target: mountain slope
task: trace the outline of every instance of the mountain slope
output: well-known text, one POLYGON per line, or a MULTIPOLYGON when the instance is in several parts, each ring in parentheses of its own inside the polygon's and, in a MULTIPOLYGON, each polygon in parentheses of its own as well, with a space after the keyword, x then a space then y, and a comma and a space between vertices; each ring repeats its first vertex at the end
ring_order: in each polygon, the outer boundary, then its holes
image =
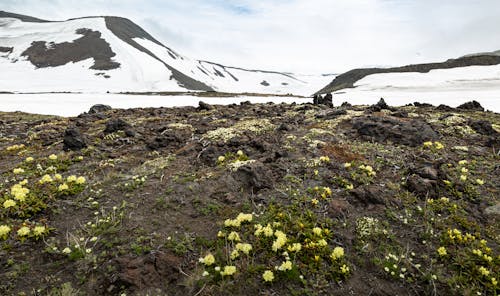
POLYGON ((0 11, 0 91, 21 92, 118 92, 185 91, 189 90, 198 91, 249 92, 280 94, 309 94, 325 83, 326 77, 299 77, 286 73, 243 69, 234 67, 228 67, 215 63, 191 59, 176 52, 163 44, 130 20, 119 17, 87 17, 54 22, 16 14, 0 11))
MULTIPOLYGON (((386 80, 385 85, 389 86, 397 80, 397 77, 401 77, 404 75, 397 75, 397 73, 428 73, 433 70, 464 68, 472 66, 484 66, 482 69, 488 71, 488 66, 500 65, 500 56, 492 53, 490 54, 475 55, 465 56, 460 58, 447 60, 447 61, 439 63, 433 63, 410 65, 400 67, 386 68, 364 68, 352 70, 338 76, 329 84, 325 87, 316 93, 327 93, 336 91, 347 88, 353 88, 359 85, 363 85, 367 84, 366 81, 362 82, 365 78, 369 79, 380 74, 379 77, 384 74, 394 74, 390 77, 394 80, 386 80)), ((467 79, 468 75, 466 72, 464 76, 457 77, 457 80, 462 80, 467 79)), ((426 75, 415 75, 420 80, 425 79, 426 75)), ((451 71, 444 71, 450 73, 454 72, 453 70, 451 71)), ((377 78, 378 83, 382 81, 377 78)), ((389 76, 383 76, 387 78, 389 76)), ((418 81, 413 82, 418 83, 418 81)))

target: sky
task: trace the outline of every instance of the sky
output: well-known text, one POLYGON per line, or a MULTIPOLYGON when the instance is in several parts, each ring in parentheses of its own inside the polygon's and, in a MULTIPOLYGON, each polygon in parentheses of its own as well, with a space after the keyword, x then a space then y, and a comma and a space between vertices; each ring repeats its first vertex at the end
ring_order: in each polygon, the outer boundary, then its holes
POLYGON ((50 20, 63 20, 82 16, 111 15, 127 17, 142 27, 165 45, 186 56, 197 59, 211 61, 230 66, 308 74, 340 73, 353 68, 372 66, 397 66, 416 63, 441 61, 472 53, 500 50, 500 0, 262 0, 54 0, 0 0, 0 10, 23 14, 50 20))

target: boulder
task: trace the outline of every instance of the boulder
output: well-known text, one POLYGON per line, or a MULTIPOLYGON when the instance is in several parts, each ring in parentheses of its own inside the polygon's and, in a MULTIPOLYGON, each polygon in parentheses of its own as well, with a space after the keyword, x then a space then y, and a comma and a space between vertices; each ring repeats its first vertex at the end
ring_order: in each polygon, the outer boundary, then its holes
POLYGON ((78 129, 74 127, 71 127, 66 129, 64 133, 63 144, 63 149, 67 151, 70 150, 80 150, 86 147, 87 147, 86 139, 85 138, 78 129))

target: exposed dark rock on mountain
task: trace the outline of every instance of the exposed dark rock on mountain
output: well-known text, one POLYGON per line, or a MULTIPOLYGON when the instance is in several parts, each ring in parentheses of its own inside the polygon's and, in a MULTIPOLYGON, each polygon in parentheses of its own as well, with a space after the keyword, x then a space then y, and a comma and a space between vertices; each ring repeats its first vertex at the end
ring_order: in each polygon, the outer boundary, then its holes
POLYGON ((0 46, 0 52, 9 53, 13 51, 13 47, 4 47, 0 46))
POLYGON ((30 22, 43 23, 48 22, 50 21, 39 19, 34 17, 18 14, 8 12, 4 11, 0 11, 0 18, 16 18, 21 20, 24 22, 30 22))
POLYGON ((369 75, 383 73, 393 73, 414 72, 425 73, 435 69, 446 69, 470 66, 483 66, 500 64, 500 56, 496 55, 481 55, 477 56, 468 56, 455 59, 450 59, 444 62, 438 63, 432 63, 409 65, 400 67, 386 68, 364 68, 351 70, 336 77, 332 82, 316 93, 321 94, 332 92, 346 88, 353 88, 356 82, 369 75))
POLYGON ((480 111, 484 111, 484 109, 480 104, 479 102, 475 101, 469 101, 471 102, 467 102, 457 107, 458 109, 467 110, 480 111))
POLYGON ((21 56, 26 56, 30 62, 38 68, 53 67, 64 65, 70 62, 77 62, 92 58, 94 59, 94 65, 89 69, 100 70, 107 70, 119 68, 120 64, 112 60, 115 55, 108 43, 101 37, 101 33, 90 29, 82 28, 76 31, 76 33, 84 36, 71 42, 65 42, 56 44, 52 42, 48 44, 44 41, 36 41, 32 43, 30 47, 23 52, 21 56))

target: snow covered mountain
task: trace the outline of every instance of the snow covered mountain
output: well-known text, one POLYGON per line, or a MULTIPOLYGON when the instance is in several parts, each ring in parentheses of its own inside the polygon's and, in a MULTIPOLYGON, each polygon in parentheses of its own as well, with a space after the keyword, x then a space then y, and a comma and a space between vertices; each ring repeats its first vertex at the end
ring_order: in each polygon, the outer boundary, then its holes
POLYGON ((130 20, 118 17, 90 17, 58 21, 47 21, 27 16, 0 11, 0 92, 144 92, 177 91, 217 91, 238 93, 249 92, 268 94, 294 94, 309 95, 331 79, 325 76, 301 76, 285 73, 237 68, 189 58, 164 45, 130 20))

